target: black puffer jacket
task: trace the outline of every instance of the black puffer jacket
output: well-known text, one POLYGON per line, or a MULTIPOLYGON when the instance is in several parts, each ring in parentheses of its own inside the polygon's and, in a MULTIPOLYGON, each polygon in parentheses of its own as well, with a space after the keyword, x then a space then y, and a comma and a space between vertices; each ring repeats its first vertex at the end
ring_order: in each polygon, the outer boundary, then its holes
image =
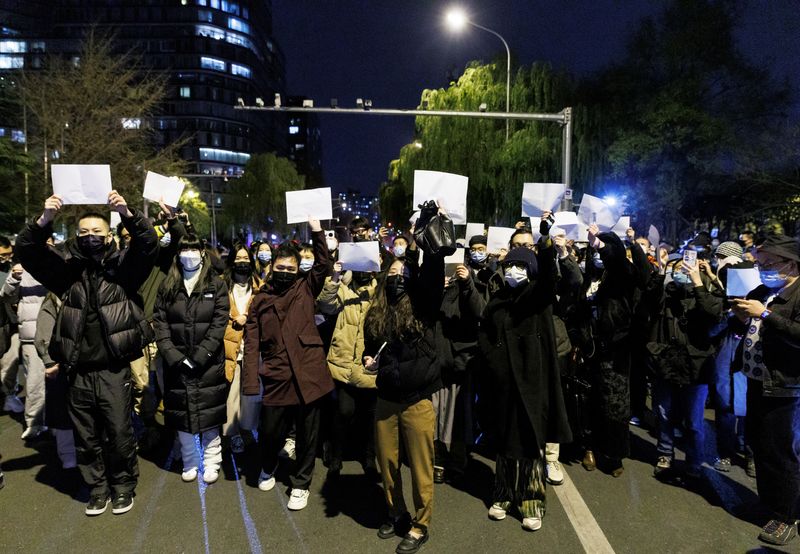
POLYGON ((122 223, 131 235, 131 245, 120 253, 111 241, 101 262, 86 258, 74 244, 63 254, 45 244, 53 231, 51 223, 42 228, 35 223, 30 224, 18 235, 17 252, 24 268, 49 290, 63 298, 63 305, 58 317, 50 346, 51 356, 58 362, 71 367, 81 365, 97 366, 120 365, 141 357, 142 346, 152 341, 152 333, 144 318, 137 291, 152 269, 158 246, 157 236, 152 226, 138 211, 131 209, 133 217, 122 217, 122 223), (90 337, 87 328, 87 321, 99 322, 99 332, 90 337), (87 348, 87 341, 96 341, 92 348, 87 348), (99 347, 103 352, 92 351, 99 347))
POLYGON ((165 395, 164 400, 166 424, 171 428, 190 433, 198 433, 218 426, 226 422, 226 402, 228 391, 228 383, 225 375, 224 336, 228 321, 230 308, 227 287, 221 278, 210 275, 206 284, 199 283, 189 296, 183 286, 173 299, 163 287, 157 298, 154 311, 154 325, 159 352, 164 360, 165 395), (191 361, 193 368, 183 363, 186 358, 191 361))

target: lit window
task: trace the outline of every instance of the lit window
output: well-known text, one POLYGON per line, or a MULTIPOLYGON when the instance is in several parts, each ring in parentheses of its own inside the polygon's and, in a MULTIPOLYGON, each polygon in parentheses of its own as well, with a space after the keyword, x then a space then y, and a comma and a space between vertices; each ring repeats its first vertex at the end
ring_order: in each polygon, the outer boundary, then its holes
POLYGON ((198 10, 198 18, 200 21, 209 22, 213 22, 213 14, 211 11, 207 10, 198 10))
POLYGON ((305 149, 305 144, 301 143, 295 145, 296 150, 301 150, 305 149))
POLYGON ((191 87, 187 86, 183 86, 181 87, 180 88, 180 97, 183 98, 191 98, 191 87))
POLYGON ((25 134, 23 130, 15 129, 11 129, 11 140, 14 142, 20 143, 22 144, 26 142, 25 134))
POLYGON ((141 119, 137 118, 122 118, 121 121, 122 128, 128 130, 133 130, 140 129, 141 125, 141 119))
POLYGON ((236 15, 240 14, 239 4, 235 2, 231 2, 227 0, 221 0, 221 9, 226 12, 236 15))
POLYGON ((202 6, 207 6, 207 0, 198 0, 196 1, 197 5, 202 6))
POLYGON ((219 0, 209 0, 209 3, 210 7, 217 9, 221 8, 220 7, 220 5, 219 0))
POLYGON ((27 44, 25 41, 9 40, 0 41, 0 53, 8 54, 12 54, 25 53, 27 50, 27 44))
POLYGON ((294 125, 289 127, 289 134, 293 135, 299 133, 299 127, 294 125))
POLYGON ((201 67, 205 69, 210 69, 224 72, 226 69, 226 65, 225 61, 214 58, 202 56, 201 59, 201 67))
POLYGON ((14 56, 0 55, 0 69, 18 69, 24 67, 24 58, 21 56, 14 56))
POLYGON ((232 63, 231 66, 231 74, 241 76, 249 79, 251 76, 251 71, 249 67, 232 63))
POLYGON ((242 32, 246 33, 250 32, 249 24, 240 19, 233 17, 228 17, 228 27, 233 30, 242 32))
POLYGON ((200 156, 202 160, 245 165, 250 158, 250 154, 242 152, 213 148, 200 147, 200 156))

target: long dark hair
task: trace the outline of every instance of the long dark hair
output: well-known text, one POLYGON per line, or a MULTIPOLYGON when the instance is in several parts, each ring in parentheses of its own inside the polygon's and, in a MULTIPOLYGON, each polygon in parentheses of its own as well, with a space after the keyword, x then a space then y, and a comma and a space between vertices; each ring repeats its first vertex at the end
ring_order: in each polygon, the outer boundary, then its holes
POLYGON ((182 237, 180 241, 172 264, 166 278, 161 287, 161 289, 167 302, 173 302, 184 286, 183 280, 184 280, 182 269, 179 259, 180 252, 184 250, 194 249, 199 250, 204 257, 196 286, 196 290, 203 290, 210 284, 214 276, 208 254, 202 241, 196 235, 190 234, 182 237))
POLYGON ((422 336, 426 327, 416 314, 408 291, 396 304, 390 304, 386 295, 386 274, 382 274, 379 278, 375 293, 365 318, 364 329, 374 340, 390 342, 395 339, 406 341, 412 341, 422 336))
POLYGON ((257 270, 253 254, 243 243, 236 241, 230 250, 226 262, 226 268, 223 275, 223 278, 227 285, 229 290, 232 290, 234 283, 233 276, 233 272, 236 258, 240 250, 244 250, 247 254, 251 270, 247 283, 251 288, 255 288, 255 284, 257 275, 257 270))

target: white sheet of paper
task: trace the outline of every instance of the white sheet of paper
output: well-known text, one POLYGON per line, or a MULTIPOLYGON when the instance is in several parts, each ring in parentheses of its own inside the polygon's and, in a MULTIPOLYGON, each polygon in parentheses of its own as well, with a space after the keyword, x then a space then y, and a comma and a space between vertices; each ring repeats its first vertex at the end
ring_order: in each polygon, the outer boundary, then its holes
POLYGON ((510 239, 515 230, 514 228, 498 227, 490 226, 488 230, 487 239, 487 249, 489 253, 498 254, 501 249, 508 249, 510 239))
POLYGON ((413 225, 414 225, 419 218, 420 214, 419 210, 415 211, 414 211, 409 219, 409 223, 413 225))
POLYGON ((555 225, 564 228, 569 226, 578 225, 579 223, 578 217, 576 213, 571 211, 563 211, 554 213, 555 225))
POLYGON ((657 248, 660 243, 660 234, 658 230, 654 225, 650 225, 648 232, 648 239, 652 246, 657 248))
POLYGON ((485 225, 482 223, 467 223, 466 226, 465 238, 468 244, 470 239, 474 236, 479 235, 484 235, 485 231, 485 225))
POLYGON ((630 226, 630 216, 621 216, 616 225, 612 228, 612 232, 618 235, 621 239, 625 239, 627 230, 630 226))
POLYGON ((415 170, 414 175, 413 208, 415 209, 421 204, 428 200, 436 200, 439 206, 443 208, 455 224, 467 224, 467 204, 468 177, 444 172, 421 170, 415 170))
POLYGON ((175 208, 177 207, 184 189, 184 182, 177 177, 168 177, 154 172, 148 171, 146 176, 143 194, 143 198, 157 202, 162 202, 167 206, 175 208))
POLYGON ((106 164, 89 165, 67 164, 54 164, 50 167, 54 194, 60 196, 64 205, 90 205, 107 204, 109 195, 112 189, 110 166, 106 164))
POLYGON ((112 231, 115 231, 116 226, 120 223, 121 223, 121 217, 118 211, 111 211, 109 221, 110 219, 110 226, 112 231))
POLYGON ((450 264, 456 264, 463 265, 464 263, 466 250, 462 248, 457 248, 455 252, 451 255, 445 257, 444 260, 445 265, 450 264))
POLYGON ((566 190, 566 186, 562 183, 524 183, 522 197, 522 216, 535 217, 540 217, 544 211, 549 211, 554 212, 561 202, 566 190))
POLYGON ((761 284, 759 272, 757 268, 736 269, 729 268, 727 271, 726 296, 731 297, 744 297, 761 284))
POLYGON ((578 214, 579 219, 588 226, 595 222, 601 232, 607 232, 613 229, 619 220, 621 215, 621 208, 617 206, 609 206, 606 202, 601 199, 585 193, 582 198, 578 214))
POLYGON ((321 220, 329 220, 333 219, 332 210, 331 187, 286 192, 287 224, 291 224, 305 222, 310 218, 321 220))
POLYGON ((541 237, 540 228, 541 218, 537 216, 533 216, 529 218, 532 232, 534 238, 534 242, 538 242, 541 237))
POLYGON ((380 271, 380 262, 379 241, 366 241, 368 242, 350 243, 343 242, 339 244, 339 260, 342 264, 344 270, 363 271, 380 271))

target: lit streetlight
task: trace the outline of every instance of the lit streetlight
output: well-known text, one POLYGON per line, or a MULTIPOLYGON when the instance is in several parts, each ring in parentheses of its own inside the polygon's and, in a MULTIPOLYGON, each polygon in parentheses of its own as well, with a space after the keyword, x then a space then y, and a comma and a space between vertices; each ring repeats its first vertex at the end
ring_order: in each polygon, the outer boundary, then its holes
MULTIPOLYGON (((493 30, 471 21, 465 11, 459 8, 451 8, 446 15, 446 22, 448 27, 455 32, 459 32, 468 26, 468 25, 490 33, 500 39, 506 49, 507 57, 506 96, 506 113, 510 113, 510 100, 511 58, 510 49, 506 41, 500 34, 493 30)), ((509 120, 506 118, 506 142, 509 137, 509 120)))

